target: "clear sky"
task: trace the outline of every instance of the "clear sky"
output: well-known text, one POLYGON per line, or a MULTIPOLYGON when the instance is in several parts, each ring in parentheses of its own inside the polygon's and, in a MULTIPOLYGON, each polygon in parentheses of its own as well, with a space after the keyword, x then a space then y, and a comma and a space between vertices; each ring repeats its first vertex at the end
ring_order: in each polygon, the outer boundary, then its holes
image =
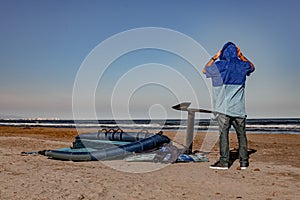
MULTIPOLYGON (((154 0, 150 1, 142 0, 109 0, 88 1, 70 0, 19 0, 0 0, 0 114, 30 117, 49 117, 72 118, 72 93, 76 75, 82 63, 88 55, 98 44, 116 34, 130 29, 146 27, 159 27, 171 29, 182 33, 194 39, 212 56, 228 41, 233 41, 240 47, 242 51, 256 66, 256 72, 248 78, 246 89, 247 112, 250 118, 273 117, 300 117, 300 103, 299 82, 300 68, 298 60, 300 53, 299 42, 300 28, 299 24, 300 14, 300 0, 273 0, 241 2, 236 0, 229 1, 189 0, 185 1, 169 0, 154 0)), ((147 63, 157 63, 170 66, 182 73, 186 73, 183 77, 193 80, 198 78, 193 72, 186 72, 179 67, 190 65, 177 57, 161 51, 146 50, 129 53, 114 62, 98 85, 96 97, 96 108, 100 118, 110 118, 109 109, 111 93, 109 92, 128 70, 147 63)), ((176 104, 176 99, 172 93, 160 86, 148 85, 135 92, 130 98, 129 106, 133 116, 138 117, 158 117, 167 113, 158 104, 165 106, 176 104)), ((196 96, 203 99, 203 107, 209 107, 210 100, 202 88, 196 96)), ((140 79, 156 75, 153 73, 139 74, 140 79)), ((203 63, 199 63, 199 70, 203 67, 203 63)), ((168 78, 176 77, 175 73, 168 78)), ((84 113, 82 117, 89 118, 84 113)), ((126 91, 120 93, 125 95, 126 91)))

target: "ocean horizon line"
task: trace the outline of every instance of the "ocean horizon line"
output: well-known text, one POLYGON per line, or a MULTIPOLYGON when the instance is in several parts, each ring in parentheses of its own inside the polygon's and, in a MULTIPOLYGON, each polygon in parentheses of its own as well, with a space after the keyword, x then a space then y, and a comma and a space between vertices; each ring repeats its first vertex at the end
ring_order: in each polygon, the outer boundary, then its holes
MULTIPOLYGON (((41 120, 66 121, 103 121, 122 120, 127 120, 125 121, 132 120, 186 120, 186 118, 166 118, 168 119, 160 118, 104 118, 94 119, 90 118, 74 119, 70 118, 50 117, 24 117, 12 118, 0 117, 0 120, 41 120)), ((283 119, 290 120, 300 120, 300 117, 258 117, 248 118, 248 117, 245 119, 250 120, 285 120, 283 119)), ((199 118, 195 117, 195 120, 210 120, 214 118, 199 118)))
MULTIPOLYGON (((185 130, 187 127, 187 119, 125 119, 87 120, 74 120, 40 119, 42 118, 34 119, 0 119, 0 126, 33 127, 42 127, 65 128, 86 128, 109 129, 117 129, 144 130, 185 130)), ((255 132, 280 133, 287 133, 300 134, 300 118, 254 118, 252 119, 247 119, 246 126, 247 131, 255 132)), ((213 119, 198 119, 196 118, 194 122, 194 129, 201 130, 217 130, 218 128, 217 121, 213 119)))

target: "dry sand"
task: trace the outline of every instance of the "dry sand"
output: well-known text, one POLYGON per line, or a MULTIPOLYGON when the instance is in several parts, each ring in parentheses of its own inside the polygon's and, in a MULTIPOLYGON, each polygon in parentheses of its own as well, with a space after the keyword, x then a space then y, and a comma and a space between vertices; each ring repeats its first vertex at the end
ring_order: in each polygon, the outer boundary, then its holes
MULTIPOLYGON (((233 164, 229 170, 215 170, 209 169, 209 165, 213 163, 218 157, 218 143, 208 156, 211 162, 199 163, 178 163, 164 166, 158 170, 145 173, 130 173, 112 169, 110 163, 96 162, 76 162, 52 160, 40 155, 33 155, 21 156, 21 151, 33 151, 71 146, 74 136, 78 134, 75 129, 50 128, 0 127, 0 199, 133 199, 262 199, 266 200, 277 199, 299 199, 300 193, 300 135, 276 134, 248 134, 249 148, 257 151, 250 156, 250 167, 246 170, 239 170, 238 159, 233 164)), ((195 149, 199 148, 204 137, 203 133, 198 133, 195 140, 195 149)), ((231 142, 231 148, 237 147, 236 134, 230 134, 231 142)), ((143 169, 154 163, 135 163, 136 169, 143 169)), ((112 163, 124 167, 131 165, 123 161, 117 161, 112 163)), ((172 136, 172 132, 165 132, 166 135, 172 136)))

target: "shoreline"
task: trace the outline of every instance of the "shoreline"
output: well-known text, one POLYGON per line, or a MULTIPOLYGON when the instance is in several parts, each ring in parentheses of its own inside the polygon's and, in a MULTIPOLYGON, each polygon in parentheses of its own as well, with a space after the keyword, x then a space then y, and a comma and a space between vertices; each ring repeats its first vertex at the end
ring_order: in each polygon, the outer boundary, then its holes
MULTIPOLYGON (((49 128, 91 128, 100 129, 104 128, 109 129, 113 128, 130 129, 137 131, 145 129, 152 131, 185 131, 187 127, 187 119, 164 119, 166 120, 158 119, 136 119, 130 120, 126 119, 120 120, 74 120, 64 120, 42 119, 21 119, 1 120, 0 118, 0 126, 32 127, 49 128)), ((246 130, 248 132, 260 134, 263 133, 267 133, 271 134, 275 133, 286 134, 300 134, 300 118, 264 118, 258 119, 252 118, 254 119, 247 119, 246 130)), ((210 119, 195 119, 195 128, 198 132, 213 131, 219 130, 216 122, 210 119)), ((231 131, 235 131, 232 128, 231 131)))
MULTIPOLYGON (((145 173, 130 173, 117 170, 102 162, 76 162, 52 160, 40 155, 33 155, 21 156, 21 151, 33 151, 47 149, 52 149, 71 146, 74 137, 78 134, 75 128, 38 128, 4 127, 0 126, 0 179, 1 183, 0 192, 0 199, 181 199, 292 199, 298 199, 300 184, 300 135, 294 134, 257 134, 248 133, 249 148, 257 151, 250 155, 250 167, 246 170, 238 170, 238 159, 233 164, 228 171, 209 169, 209 165, 213 164, 218 157, 218 143, 216 143, 208 157, 211 162, 201 163, 177 163, 168 165, 161 169, 145 173)), ((194 150, 199 149, 206 134, 197 132, 194 138, 194 150)), ((184 139, 184 132, 178 133, 164 131, 164 134, 171 138, 175 136, 177 140, 184 139)), ((236 134, 230 133, 230 145, 232 149, 237 147, 236 134)), ((129 163, 121 163, 124 167, 129 163)), ((143 165, 136 164, 140 169, 143 165)))
MULTIPOLYGON (((79 127, 73 126, 68 126, 38 125, 6 125, 0 124, 0 128, 3 127, 19 128, 28 129, 38 128, 45 129, 60 129, 62 130, 67 129, 71 130, 73 129, 78 130, 97 131, 103 129, 117 129, 120 127, 116 126, 111 126, 89 127, 81 126, 83 127, 77 126, 79 127)), ((159 128, 143 127, 137 127, 139 128, 131 127, 121 127, 120 129, 124 131, 132 131, 134 132, 146 130, 150 132, 157 132, 161 131, 166 132, 185 132, 187 127, 175 129, 173 128, 163 127, 159 128)), ((299 134, 300 136, 300 132, 296 130, 292 130, 288 129, 288 130, 283 129, 283 130, 278 129, 274 130, 270 129, 271 130, 260 130, 254 129, 248 128, 250 129, 246 129, 246 132, 250 134, 288 134, 295 135, 299 134)), ((218 131, 218 127, 212 127, 214 128, 204 129, 199 129, 195 128, 195 132, 214 132, 218 131)), ((230 131, 230 132, 234 132, 235 130, 231 126, 230 131)))

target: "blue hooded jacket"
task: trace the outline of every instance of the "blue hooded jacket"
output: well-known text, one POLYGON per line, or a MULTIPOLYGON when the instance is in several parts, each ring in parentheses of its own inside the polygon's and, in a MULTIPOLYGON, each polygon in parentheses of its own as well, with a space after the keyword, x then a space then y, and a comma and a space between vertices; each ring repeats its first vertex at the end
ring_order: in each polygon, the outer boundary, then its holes
POLYGON ((223 46, 219 60, 212 65, 206 68, 206 77, 212 79, 213 91, 213 96, 214 110, 218 112, 226 114, 230 116, 241 117, 246 117, 245 108, 244 92, 246 77, 248 74, 248 77, 253 70, 249 62, 242 61, 238 58, 236 46, 232 42, 228 42, 223 46))

